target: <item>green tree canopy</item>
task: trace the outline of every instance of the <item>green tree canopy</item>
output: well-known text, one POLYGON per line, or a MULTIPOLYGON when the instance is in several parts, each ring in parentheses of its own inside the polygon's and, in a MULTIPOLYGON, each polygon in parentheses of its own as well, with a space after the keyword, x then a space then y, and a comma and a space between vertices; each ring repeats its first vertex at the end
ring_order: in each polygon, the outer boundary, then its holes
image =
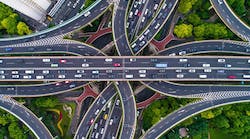
POLYGON ((189 24, 183 24, 185 23, 178 25, 175 26, 174 30, 174 34, 177 35, 178 38, 187 38, 192 36, 193 26, 189 24))
POLYGON ((32 32, 27 25, 23 22, 19 22, 17 25, 17 31, 19 35, 29 34, 33 33, 32 32))

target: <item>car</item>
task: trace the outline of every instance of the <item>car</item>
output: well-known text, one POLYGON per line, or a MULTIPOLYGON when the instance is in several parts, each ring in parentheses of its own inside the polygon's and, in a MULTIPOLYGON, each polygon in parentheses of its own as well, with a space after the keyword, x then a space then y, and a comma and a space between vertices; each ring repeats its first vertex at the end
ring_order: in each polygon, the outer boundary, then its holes
POLYGON ((225 61, 225 59, 218 59, 219 64, 220 63, 224 63, 225 61))
POLYGON ((122 65, 119 63, 114 63, 113 66, 116 67, 120 67, 122 65))
POLYGON ((135 2, 134 4, 134 8, 136 8, 138 4, 138 2, 135 2))
POLYGON ((104 132, 104 128, 102 128, 100 132, 100 134, 103 134, 104 132))
POLYGON ((77 78, 81 78, 83 76, 80 74, 75 74, 74 77, 77 78))
POLYGON ((142 41, 144 39, 144 35, 142 35, 139 39, 139 41, 142 41))
POLYGON ((144 34, 145 35, 147 35, 150 31, 151 30, 147 29, 144 34))
POLYGON ((176 77, 179 78, 183 78, 185 76, 182 74, 177 74, 176 77))
POLYGON ((65 77, 65 75, 58 75, 59 80, 60 79, 64 79, 65 77))
POLYGON ((92 74, 99 74, 99 71, 98 70, 94 70, 93 72, 92 70, 92 74))
POLYGON ((129 18, 132 18, 133 14, 132 10, 129 15, 129 18))
POLYGON ((36 76, 36 79, 44 79, 44 76, 40 75, 36 76))
POLYGON ((146 9, 144 13, 144 15, 148 15, 147 14, 149 10, 150 9, 146 9))
POLYGON ((133 48, 136 46, 136 43, 135 43, 130 46, 133 48))
POLYGON ((89 122, 90 125, 94 123, 94 118, 91 118, 91 120, 89 122))
POLYGON ((231 79, 235 79, 237 77, 233 75, 230 75, 226 78, 231 79))
POLYGON ((0 79, 5 79, 5 75, 0 75, 0 79))
POLYGON ((165 9, 167 5, 165 2, 162 7, 162 9, 165 9))
POLYGON ((25 75, 24 74, 23 79, 31 79, 32 78, 31 75, 25 75))
POLYGON ((155 4, 153 9, 156 10, 158 8, 158 4, 155 4))
POLYGON ((77 73, 84 73, 84 70, 77 70, 77 73))
POLYGON ((18 74, 20 72, 16 71, 12 71, 11 74, 18 74))
POLYGON ((139 11, 137 8, 134 14, 135 15, 137 15, 139 11))
POLYGON ((98 123, 95 123, 94 128, 95 129, 97 129, 98 125, 98 123))
POLYGON ((142 12, 139 11, 137 14, 137 16, 141 16, 142 12))
POLYGON ((72 81, 67 81, 69 80, 65 81, 66 84, 70 83, 72 81))
POLYGON ((179 55, 185 55, 186 53, 186 51, 181 51, 180 50, 179 55))
POLYGON ((223 1, 222 0, 218 0, 219 5, 220 4, 223 4, 223 1))
POLYGON ((46 59, 42 59, 43 62, 50 62, 51 60, 47 58, 46 59))
POLYGON ((199 78, 203 79, 207 78, 207 75, 203 74, 198 76, 200 77, 199 78))
POLYGON ((110 119, 109 124, 110 125, 112 125, 113 121, 113 119, 110 119))
POLYGON ((194 69, 189 69, 190 74, 191 73, 195 73, 197 71, 194 69))
POLYGON ((175 53, 171 53, 171 54, 168 55, 170 56, 176 56, 176 54, 175 53))
POLYGON ((210 69, 204 69, 204 72, 212 72, 212 70, 210 69))
POLYGON ((139 46, 142 46, 147 42, 143 41, 141 42, 140 42, 139 46))
POLYGON ((182 72, 182 69, 176 69, 175 71, 178 73, 182 72))
POLYGON ((82 67, 89 67, 89 64, 85 63, 84 64, 83 62, 82 67))
POLYGON ((61 58, 60 63, 66 63, 68 61, 64 59, 62 59, 61 58))
POLYGON ((25 73, 28 74, 34 74, 35 71, 33 70, 25 70, 25 73))
POLYGON ((154 27, 154 29, 158 29, 160 25, 160 23, 156 23, 158 24, 154 27))
POLYGON ((106 57, 105 62, 112 62, 114 60, 111 58, 107 58, 106 57))
POLYGON ((4 49, 6 50, 4 51, 9 52, 13 50, 13 48, 9 47, 8 47, 4 49))
POLYGON ((146 77, 146 74, 140 74, 139 77, 144 78, 146 77))
POLYGON ((96 133, 95 138, 96 139, 98 139, 99 135, 99 133, 96 133))
POLYGON ((3 63, 3 60, 0 60, 0 63, 3 63))
POLYGON ((42 73, 45 74, 49 74, 49 70, 43 70, 42 73))
POLYGON ((184 58, 183 59, 179 59, 179 62, 187 62, 188 60, 184 58))
POLYGON ((12 75, 12 78, 17 79, 19 78, 19 75, 12 75))
POLYGON ((51 66, 51 67, 55 68, 58 67, 58 64, 56 64, 52 63, 51 66))
POLYGON ((90 15, 90 11, 86 11, 88 12, 84 13, 85 18, 86 17, 90 15))
POLYGON ((217 73, 224 73, 226 71, 224 70, 217 70, 217 73))
POLYGON ((225 67, 230 68, 233 66, 229 64, 226 64, 225 67))
POLYGON ((0 74, 4 74, 4 71, 2 70, 1 69, 0 74))
POLYGON ((62 83, 58 82, 54 85, 58 86, 61 85, 61 84, 62 83))
POLYGON ((120 101, 121 100, 117 99, 115 104, 118 106, 120 102, 120 101))
POLYGON ((210 67, 210 64, 202 64, 203 67, 210 67))
POLYGON ((107 108, 110 108, 112 103, 111 101, 110 101, 107 106, 107 108))
POLYGON ((98 109, 97 109, 94 114, 97 115, 98 114, 100 110, 98 109))
POLYGON ((139 70, 139 73, 146 73, 146 70, 139 70))

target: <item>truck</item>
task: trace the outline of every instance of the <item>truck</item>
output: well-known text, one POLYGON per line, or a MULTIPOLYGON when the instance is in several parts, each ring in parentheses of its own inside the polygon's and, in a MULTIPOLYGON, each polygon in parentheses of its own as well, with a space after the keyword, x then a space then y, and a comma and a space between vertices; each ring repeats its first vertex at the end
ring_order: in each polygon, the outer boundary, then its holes
POLYGON ((165 63, 156 63, 155 66, 157 68, 166 68, 168 65, 165 63))

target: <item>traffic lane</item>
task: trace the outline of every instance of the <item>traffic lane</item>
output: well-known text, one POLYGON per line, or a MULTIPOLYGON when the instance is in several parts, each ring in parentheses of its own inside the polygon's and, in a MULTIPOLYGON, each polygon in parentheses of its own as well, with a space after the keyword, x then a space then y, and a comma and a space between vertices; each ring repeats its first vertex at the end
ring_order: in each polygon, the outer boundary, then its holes
POLYGON ((234 15, 230 9, 231 8, 227 5, 225 0, 221 0, 223 1, 211 1, 212 4, 216 11, 218 11, 217 14, 219 14, 222 19, 229 27, 233 32, 236 32, 236 36, 237 35, 244 39, 249 41, 250 39, 250 31, 249 27, 242 22, 236 15, 234 15))
POLYGON ((96 118, 95 115, 93 115, 98 109, 101 110, 104 106, 106 101, 110 99, 114 96, 116 92, 113 85, 111 84, 104 89, 100 95, 94 102, 90 108, 89 108, 87 113, 84 116, 83 120, 81 122, 75 135, 75 138, 77 139, 88 136, 87 135, 88 131, 92 125, 93 124, 90 124, 91 119, 94 118, 94 119, 96 118))
POLYGON ((200 53, 211 52, 225 52, 238 53, 249 54, 250 52, 250 50, 246 45, 238 43, 239 42, 231 42, 217 41, 211 42, 213 41, 206 42, 201 41, 201 42, 192 43, 188 43, 175 46, 164 50, 159 52, 158 54, 161 55, 180 55, 182 51, 183 52, 185 51, 186 54, 200 53))
POLYGON ((84 82, 79 81, 81 82, 72 82, 68 83, 62 82, 57 82, 49 84, 31 85, 26 85, 20 86, 16 85, 12 86, 0 86, 0 94, 8 95, 13 96, 45 96, 52 95, 65 92, 70 90, 78 88, 87 84, 87 82, 82 81, 84 82), (71 84, 74 84, 75 87, 73 88, 70 87, 71 84))
POLYGON ((14 47, 0 47, 0 55, 12 54, 17 53, 51 53, 58 52, 63 53, 67 53, 69 52, 75 54, 88 56, 91 55, 95 55, 99 53, 100 53, 100 51, 91 47, 87 46, 83 44, 55 44, 53 45, 36 46, 32 46, 14 47))
POLYGON ((132 126, 130 127, 135 128, 136 124, 135 125, 136 119, 136 104, 135 104, 133 96, 131 96, 128 100, 124 101, 123 100, 124 106, 124 126, 127 125, 132 126))
POLYGON ((13 116, 15 116, 19 119, 26 125, 33 130, 33 132, 37 137, 47 139, 51 139, 53 138, 51 134, 44 124, 30 111, 22 105, 19 104, 10 98, 3 98, 6 96, 1 96, 0 105, 2 107, 10 112, 16 114, 13 116))
POLYGON ((123 100, 127 100, 128 99, 133 95, 133 90, 132 92, 131 87, 128 82, 118 82, 117 86, 119 91, 121 95, 123 100))
POLYGON ((117 9, 115 15, 113 22, 116 22, 111 25, 113 25, 114 33, 115 43, 117 47, 119 55, 132 55, 132 53, 130 49, 128 40, 127 40, 125 32, 126 32, 125 23, 126 14, 126 10, 128 5, 128 1, 126 0, 120 0, 119 3, 118 7, 121 7, 117 9))
POLYGON ((0 40, 1 41, 0 46, 8 45, 13 44, 23 43, 32 41, 37 40, 39 40, 43 38, 54 37, 52 36, 61 35, 72 31, 77 28, 74 28, 79 26, 81 26, 86 24, 96 17, 100 15, 103 11, 105 11, 109 4, 107 1, 103 0, 104 1, 100 1, 95 7, 95 8, 90 9, 91 13, 88 17, 81 16, 77 17, 72 17, 76 19, 75 20, 68 23, 64 25, 59 25, 60 27, 50 31, 44 31, 44 33, 33 36, 32 37, 28 36, 25 38, 19 39, 21 38, 17 37, 15 39, 9 40, 0 40), (75 25, 78 24, 80 25, 76 25, 78 26, 75 25), (80 24, 78 23, 82 23, 80 24))
MULTIPOLYGON (((165 3, 166 5, 164 9, 161 5, 161 8, 158 14, 156 19, 154 19, 151 23, 148 28, 149 32, 151 32, 151 34, 156 34, 159 30, 164 24, 168 19, 169 18, 165 18, 170 15, 172 10, 173 11, 175 4, 176 6, 177 1, 173 0, 169 1, 165 1, 165 3)), ((133 51, 134 53, 138 53, 143 48, 147 45, 149 41, 153 39, 151 36, 150 37, 145 37, 142 39, 141 40, 137 39, 131 43, 133 44, 131 45, 135 44, 134 48, 133 46, 133 51)), ((142 33, 143 34, 146 36, 147 36, 148 33, 146 33, 147 30, 142 33)), ((140 38, 142 35, 141 35, 137 38, 140 38)))
POLYGON ((163 133, 167 132, 169 130, 174 126, 176 125, 176 123, 193 114, 198 112, 199 113, 205 109, 209 108, 213 108, 217 107, 222 104, 230 103, 235 102, 233 103, 244 101, 249 101, 250 97, 249 95, 247 96, 241 96, 229 98, 222 98, 214 100, 207 101, 203 101, 196 103, 190 104, 186 106, 181 108, 177 111, 174 112, 170 114, 161 121, 147 131, 146 134, 144 134, 142 138, 146 139, 149 138, 156 138, 163 133))
POLYGON ((108 122, 108 126, 106 127, 106 131, 103 137, 105 138, 103 139, 111 139, 112 137, 117 138, 117 133, 118 135, 120 123, 122 119, 122 113, 123 113, 121 108, 120 105, 115 105, 114 103, 114 107, 109 120, 108 122), (113 122, 110 126, 110 121, 112 118, 113 122))

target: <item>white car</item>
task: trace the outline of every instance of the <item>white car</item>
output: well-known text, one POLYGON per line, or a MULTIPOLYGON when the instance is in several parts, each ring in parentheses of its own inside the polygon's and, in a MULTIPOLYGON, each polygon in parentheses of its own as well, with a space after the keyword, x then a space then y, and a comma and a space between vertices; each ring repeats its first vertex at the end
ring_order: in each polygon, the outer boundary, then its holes
POLYGON ((106 57, 105 62, 112 62, 113 61, 112 58, 107 58, 106 57))
POLYGON ((220 63, 224 63, 225 61, 225 59, 218 59, 219 64, 220 63))
POLYGON ((179 59, 179 62, 187 62, 189 60, 185 59, 179 59))
POLYGON ((195 73, 197 71, 194 69, 189 69, 190 74, 191 73, 195 73))
POLYGON ((89 64, 85 63, 81 65, 83 66, 81 67, 89 67, 89 64))
POLYGON ((36 79, 44 79, 44 76, 40 75, 41 76, 36 76, 36 79))
POLYGON ((50 59, 44 59, 41 61, 46 62, 50 62, 50 59))
POLYGON ((84 13, 85 18, 86 17, 90 15, 90 11, 86 11, 88 12, 84 13))
POLYGON ((211 72, 213 70, 209 69, 204 69, 204 72, 211 72))
POLYGON ((139 70, 139 73, 146 73, 146 70, 139 70))
POLYGON ((177 74, 177 76, 175 77, 179 78, 183 78, 185 76, 182 74, 177 74))
POLYGON ((23 79, 31 79, 31 75, 25 75, 24 74, 23 79))
POLYGON ((58 75, 59 80, 60 79, 64 79, 65 77, 65 75, 58 75))

